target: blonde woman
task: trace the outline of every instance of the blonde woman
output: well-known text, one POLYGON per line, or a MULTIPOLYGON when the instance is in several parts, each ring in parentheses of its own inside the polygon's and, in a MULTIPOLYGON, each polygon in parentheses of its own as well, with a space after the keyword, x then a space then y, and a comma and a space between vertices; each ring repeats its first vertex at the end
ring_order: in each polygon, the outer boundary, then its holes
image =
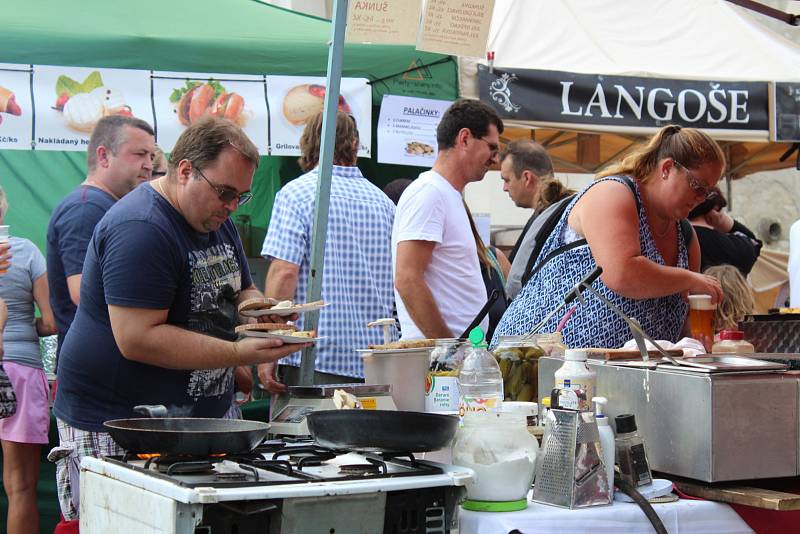
MULTIPOLYGON (((600 173, 597 180, 575 196, 543 246, 532 275, 505 313, 496 330, 496 336, 525 334, 561 303, 565 294, 599 265, 604 273, 593 286, 628 315, 637 318, 648 333, 657 339, 676 341, 681 337, 687 313, 686 296, 690 293, 710 294, 714 303, 720 300, 722 293, 718 280, 700 273, 700 250, 693 231, 684 236, 682 221, 696 205, 703 201, 719 180, 725 167, 725 157, 717 143, 701 130, 671 125, 661 129, 646 143, 631 151, 619 162, 600 173)), ((562 331, 565 343, 571 347, 621 347, 630 336, 628 326, 594 295, 589 295, 562 331)), ((552 317, 542 331, 554 331, 560 318, 552 317)))
MULTIPOLYGON (((12 236, 10 240, 11 257, 9 267, 0 284, 0 297, 8 306, 8 317, 2 335, 2 353, 3 367, 8 375, 17 399, 17 411, 12 416, 0 420, 0 438, 3 454, 3 485, 9 500, 7 533, 39 532, 39 518, 36 497, 36 487, 39 474, 42 444, 48 444, 49 414, 49 387, 43 368, 38 337, 56 334, 55 320, 50 305, 45 260, 38 248, 30 240, 12 236), (34 304, 39 307, 41 317, 35 319, 34 304)), ((0 225, 8 208, 5 192, 0 186, 0 225)))
POLYGON ((737 267, 726 264, 707 268, 704 273, 719 280, 725 298, 717 305, 715 317, 715 328, 717 332, 724 330, 737 330, 739 322, 743 320, 746 315, 752 314, 755 304, 752 290, 748 283, 737 267))

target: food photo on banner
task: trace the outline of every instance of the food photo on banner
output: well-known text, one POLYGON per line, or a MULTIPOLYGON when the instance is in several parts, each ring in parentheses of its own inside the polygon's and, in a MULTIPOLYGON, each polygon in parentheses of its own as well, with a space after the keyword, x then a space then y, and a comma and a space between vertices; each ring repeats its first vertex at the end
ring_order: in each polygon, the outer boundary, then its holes
POLYGON ((377 131, 378 137, 378 162, 385 163, 426 167, 432 167, 437 155, 436 129, 446 109, 451 105, 452 101, 389 95, 384 95, 381 105, 377 131))
POLYGON ((153 116, 150 95, 150 72, 143 70, 113 69, 35 65, 33 69, 33 96, 35 104, 35 150, 86 151, 90 135, 96 123, 105 116, 114 115, 134 116, 153 124, 153 116))
MULTIPOLYGON (((267 76, 267 91, 270 113, 270 154, 278 156, 300 156, 299 140, 307 122, 317 114, 323 110, 326 89, 324 77, 267 76)), ((338 103, 338 109, 354 117, 358 126, 360 140, 359 157, 371 157, 372 116, 371 111, 372 87, 365 78, 342 78, 338 103)))
POLYGON ((267 119, 267 109, 263 75, 254 75, 161 72, 154 72, 152 100, 155 113, 158 146, 169 152, 184 129, 201 117, 208 115, 223 117, 231 120, 242 128, 256 145, 261 154, 267 154, 268 142, 267 119))
POLYGON ((19 149, 30 150, 31 144, 33 117, 33 108, 30 89, 31 79, 31 66, 0 63, 0 149, 19 149))

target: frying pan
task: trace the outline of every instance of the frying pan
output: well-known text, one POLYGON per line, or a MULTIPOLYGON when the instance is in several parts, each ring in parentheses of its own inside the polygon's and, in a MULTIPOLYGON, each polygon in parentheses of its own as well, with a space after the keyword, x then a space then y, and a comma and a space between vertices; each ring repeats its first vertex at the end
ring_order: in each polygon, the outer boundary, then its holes
POLYGON ((195 455, 224 454, 236 454, 250 452, 265 439, 271 425, 257 421, 201 418, 135 418, 105 421, 104 426, 117 444, 128 452, 137 453, 195 455))
POLYGON ((336 449, 351 449, 363 451, 388 452, 425 452, 443 448, 451 441, 458 427, 458 418, 454 416, 417 412, 370 410, 353 409, 355 410, 328 410, 314 411, 306 416, 310 434, 320 446, 336 449))

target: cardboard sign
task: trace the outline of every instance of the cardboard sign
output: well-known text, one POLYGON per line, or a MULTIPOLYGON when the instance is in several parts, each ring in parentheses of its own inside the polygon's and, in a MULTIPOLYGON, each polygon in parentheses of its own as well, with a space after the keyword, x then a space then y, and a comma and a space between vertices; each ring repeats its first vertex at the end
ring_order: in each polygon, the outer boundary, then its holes
POLYGON ((453 55, 484 58, 494 6, 494 0, 427 0, 418 37, 417 49, 426 51, 453 55))
POLYGON ((382 44, 405 45, 415 45, 420 12, 420 0, 356 0, 349 2, 346 39, 347 42, 382 44))

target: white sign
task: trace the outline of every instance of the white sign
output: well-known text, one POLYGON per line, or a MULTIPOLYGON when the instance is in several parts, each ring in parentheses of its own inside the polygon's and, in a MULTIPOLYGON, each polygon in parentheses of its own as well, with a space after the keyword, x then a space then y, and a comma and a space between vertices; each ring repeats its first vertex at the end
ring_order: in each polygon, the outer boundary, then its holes
POLYGON ((432 52, 461 56, 484 58, 495 0, 427 0, 422 17, 422 24, 418 36, 417 49, 432 52))
POLYGON ((31 149, 31 142, 33 119, 33 107, 31 99, 30 86, 31 68, 24 65, 0 64, 0 149, 31 149))
POLYGON ((157 142, 163 151, 171 151, 180 134, 193 122, 202 116, 213 115, 230 119, 244 130, 262 154, 268 154, 267 110, 265 96, 264 75, 252 75, 164 72, 153 72, 153 100, 157 129, 157 142))
MULTIPOLYGON (((278 156, 300 156, 299 141, 307 122, 323 110, 324 104, 326 78, 320 77, 267 76, 267 94, 270 112, 270 154, 278 156)), ((364 78, 342 78, 338 108, 354 117, 358 126, 361 145, 358 153, 358 157, 371 157, 371 87, 364 78)))
POLYGON ((115 114, 135 116, 153 124, 153 118, 150 94, 150 71, 139 70, 46 66, 37 65, 34 70, 34 94, 36 121, 34 145, 38 150, 86 151, 90 135, 95 125, 102 117, 115 114))
POLYGON ((384 95, 381 107, 378 125, 378 162, 426 167, 432 167, 437 153, 436 129, 444 113, 453 102, 447 101, 388 95, 384 95))

